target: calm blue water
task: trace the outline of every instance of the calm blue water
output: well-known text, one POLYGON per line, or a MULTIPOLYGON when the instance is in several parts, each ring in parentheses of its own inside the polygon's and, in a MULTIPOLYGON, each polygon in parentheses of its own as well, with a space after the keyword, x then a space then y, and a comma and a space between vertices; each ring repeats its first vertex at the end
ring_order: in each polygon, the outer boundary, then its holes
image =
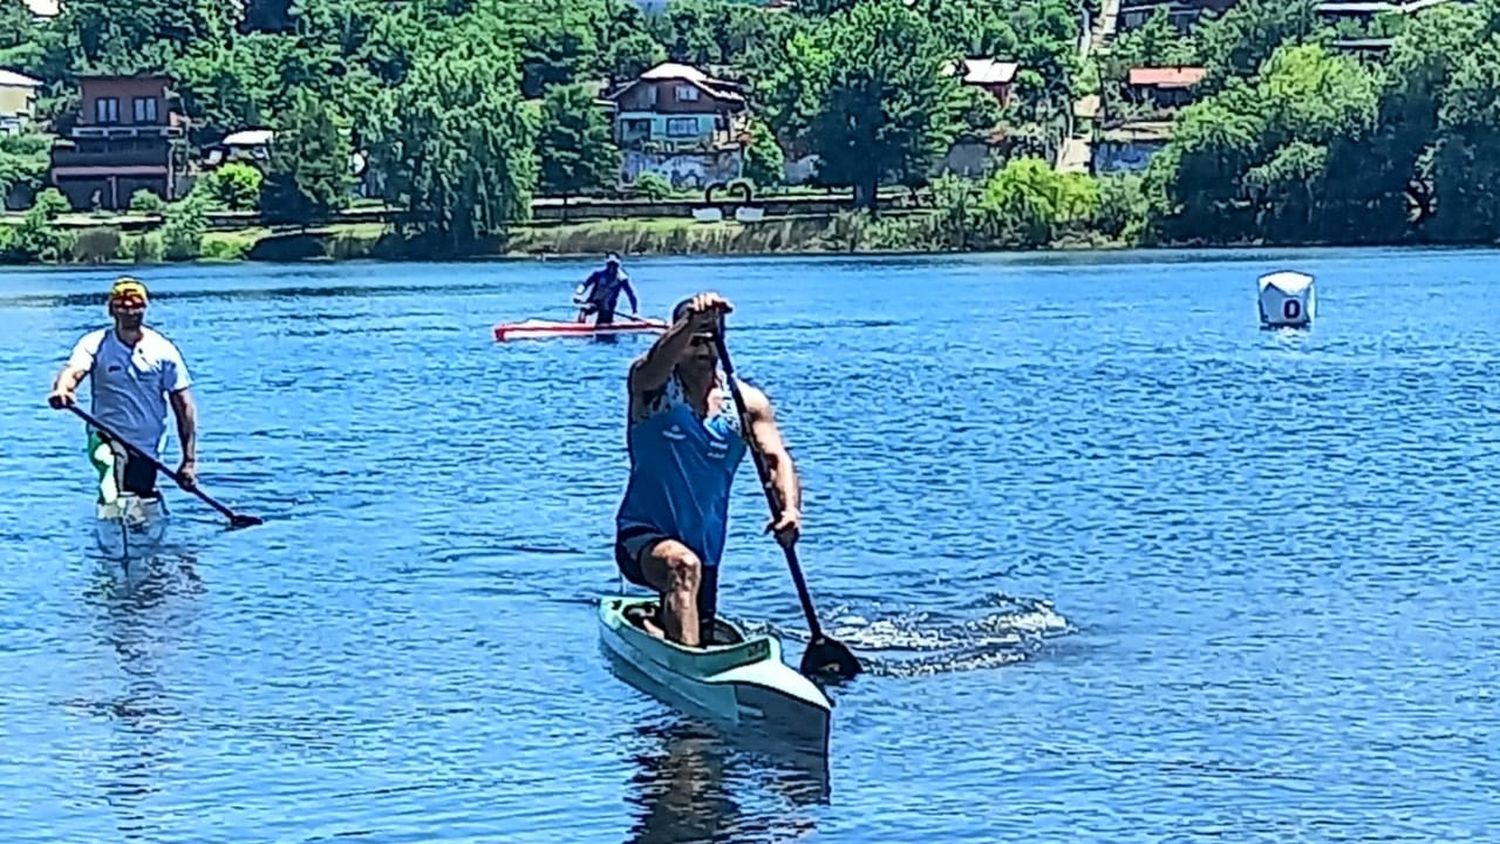
MULTIPOLYGON (((267 525, 227 534, 211 511, 178 492, 168 546, 127 573, 97 550, 81 426, 43 404, 50 380, 77 336, 101 324, 109 270, 0 274, 0 687, 0 825, 8 842, 425 841, 922 841, 1493 840, 1500 836, 1500 565, 1499 291, 1495 253, 1331 252, 884 260, 630 261, 652 313, 705 286, 734 299, 730 345, 739 369, 771 394, 807 487, 804 564, 826 626, 856 649, 872 671, 840 689, 827 768, 740 745, 642 695, 607 671, 591 601, 618 586, 609 552, 613 512, 625 479, 623 371, 648 340, 491 342, 492 323, 553 314, 591 265, 561 262, 458 265, 176 268, 149 271, 155 324, 181 345, 197 383, 204 487, 267 525), (1310 333, 1262 333, 1255 323, 1254 278, 1287 266, 1318 276, 1321 319, 1310 333)), ((806 630, 748 461, 739 477, 724 612, 780 631, 795 663, 806 630)))

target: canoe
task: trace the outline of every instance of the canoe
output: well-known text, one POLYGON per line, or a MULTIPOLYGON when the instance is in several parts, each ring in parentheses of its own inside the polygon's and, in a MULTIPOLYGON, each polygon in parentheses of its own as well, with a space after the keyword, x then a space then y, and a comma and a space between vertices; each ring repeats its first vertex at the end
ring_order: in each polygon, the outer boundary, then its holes
POLYGON ((640 688, 689 713, 701 715, 751 735, 806 752, 827 756, 833 704, 817 685, 782 661, 781 641, 768 633, 746 637, 739 627, 721 618, 717 620, 713 644, 702 648, 687 648, 649 634, 639 625, 642 618, 655 613, 657 598, 619 595, 602 597, 599 607, 600 638, 606 652, 630 669, 623 677, 640 688))
POLYGON ((163 498, 145 499, 126 492, 107 502, 97 504, 96 514, 97 520, 96 537, 102 550, 113 556, 128 557, 133 554, 148 553, 163 541, 170 519, 163 498))
POLYGON ((506 323, 495 325, 493 329, 494 337, 497 342, 525 339, 542 339, 556 337, 594 337, 649 333, 661 333, 667 331, 668 323, 654 319, 634 320, 623 320, 604 325, 597 325, 587 322, 577 322, 533 319, 517 323, 506 323))

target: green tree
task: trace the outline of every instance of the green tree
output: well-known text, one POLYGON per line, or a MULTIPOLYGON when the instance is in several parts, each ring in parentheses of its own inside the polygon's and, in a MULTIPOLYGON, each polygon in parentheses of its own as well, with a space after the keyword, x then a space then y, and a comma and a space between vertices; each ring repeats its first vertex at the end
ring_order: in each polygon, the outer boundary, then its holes
POLYGON ((163 258, 174 261, 195 260, 201 256, 203 239, 207 229, 207 200, 202 194, 195 192, 182 200, 168 205, 162 230, 163 258))
POLYGON ((280 122, 272 141, 269 168, 263 183, 260 203, 264 218, 271 223, 292 223, 304 225, 326 219, 348 205, 353 179, 350 170, 352 151, 347 134, 338 124, 330 106, 320 98, 306 91, 300 91, 294 96, 292 107, 280 122))
POLYGON ((1048 245, 1064 228, 1075 227, 1094 218, 1099 208, 1098 184, 1086 175, 1075 173, 1058 173, 1041 158, 1014 159, 991 176, 984 187, 979 211, 991 237, 1000 243, 1030 247, 1048 245))
POLYGON ((609 119, 595 102, 595 97, 585 85, 570 85, 549 88, 541 106, 540 131, 537 143, 540 162, 540 188, 544 193, 565 198, 607 185, 617 178, 620 165, 620 153, 614 141, 609 119))
POLYGON ((264 178, 260 170, 253 166, 242 162, 231 162, 221 166, 204 177, 200 183, 209 202, 214 206, 233 211, 254 211, 258 206, 264 178))
POLYGON ((489 37, 487 32, 472 22, 464 26, 463 36, 423 54, 406 82, 390 94, 385 113, 395 130, 377 147, 387 179, 386 197, 406 210, 404 228, 439 252, 464 255, 481 247, 486 239, 503 234, 510 223, 527 218, 537 178, 535 109, 524 107, 520 91, 521 75, 516 54, 489 37))
POLYGON ((40 72, 47 48, 54 39, 54 28, 35 17, 22 0, 0 0, 0 67, 35 74, 40 72))
POLYGON ((617 83, 634 79, 650 68, 666 60, 667 56, 666 49, 649 34, 645 32, 634 32, 609 45, 604 55, 605 75, 617 83))
POLYGON ((757 61, 764 67, 764 72, 756 76, 755 99, 759 116, 784 144, 806 144, 815 117, 819 113, 832 71, 834 60, 823 32, 804 31, 795 33, 784 42, 763 45, 757 61))
POLYGON ((1500 35, 1493 35, 1479 49, 1465 53, 1444 92, 1439 120, 1437 149, 1433 160, 1435 205, 1434 236, 1447 241, 1500 243, 1500 35))
POLYGON ((766 124, 758 120, 752 123, 750 130, 750 141, 745 153, 744 174, 751 182, 760 187, 776 186, 782 183, 784 176, 784 154, 774 135, 766 124))
POLYGON ((69 0, 61 4, 61 13, 56 24, 65 32, 74 56, 75 67, 117 73, 160 71, 195 42, 227 43, 243 13, 243 4, 238 0, 134 0, 124 3, 113 0, 69 0))
POLYGON ((1158 235, 1171 239, 1205 239, 1218 243, 1258 237, 1295 243, 1343 236, 1339 221, 1363 205, 1363 198, 1347 190, 1344 182, 1327 180, 1328 172, 1359 166, 1375 124, 1378 94, 1375 80, 1355 59, 1330 53, 1318 45, 1288 46, 1278 49, 1259 70, 1253 82, 1233 81, 1225 90, 1183 110, 1173 139, 1148 169, 1146 189, 1153 202, 1153 228, 1158 235))
POLYGON ((519 44, 522 54, 521 91, 526 98, 538 98, 551 86, 583 81, 600 64, 598 34, 594 26, 594 17, 598 12, 597 5, 570 0, 538 0, 533 3, 509 5, 510 19, 506 26, 520 28, 519 44))
POLYGON ((853 186, 856 206, 875 211, 880 182, 895 178, 906 184, 919 184, 958 132, 959 80, 941 70, 952 58, 925 20, 908 10, 900 0, 872 0, 831 17, 819 32, 820 49, 809 68, 803 68, 820 105, 807 132, 810 145, 822 161, 818 176, 826 185, 853 186))
POLYGON ((50 162, 51 139, 41 133, 29 132, 20 134, 0 134, 0 208, 4 208, 4 200, 16 188, 35 190, 41 187, 45 180, 50 162))
POLYGON ((1221 16, 1201 24, 1196 35, 1200 53, 1206 60, 1207 75, 1200 87, 1209 93, 1221 90, 1233 79, 1250 77, 1285 43, 1299 44, 1312 39, 1323 30, 1317 11, 1318 0, 1240 0, 1221 16))

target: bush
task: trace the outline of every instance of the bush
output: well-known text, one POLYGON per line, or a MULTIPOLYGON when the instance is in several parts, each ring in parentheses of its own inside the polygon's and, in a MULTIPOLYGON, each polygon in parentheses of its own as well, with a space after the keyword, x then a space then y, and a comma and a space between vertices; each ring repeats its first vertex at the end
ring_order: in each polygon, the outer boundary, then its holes
POLYGON ((236 211, 252 211, 258 209, 264 177, 260 170, 251 165, 240 162, 231 162, 220 167, 201 179, 195 187, 195 192, 201 189, 208 201, 215 207, 236 211))
POLYGON ((242 238, 204 238, 201 244, 201 257, 212 260, 231 261, 243 259, 250 247, 250 242, 242 238))
POLYGON ((1100 232, 1113 239, 1131 241, 1139 239, 1148 218, 1148 203, 1143 187, 1143 177, 1135 174, 1116 174, 1103 177, 1099 180, 1099 207, 1093 224, 1100 232))
POLYGON ((203 237, 207 229, 206 202, 199 196, 191 195, 187 198, 168 207, 162 232, 163 256, 168 260, 176 261, 197 259, 201 254, 203 237))
POLYGON ((760 121, 756 121, 751 128, 749 145, 745 152, 744 175, 755 184, 764 187, 780 185, 784 180, 784 154, 772 131, 760 121))
POLYGON ((83 232, 74 239, 70 247, 71 261, 78 263, 105 263, 115 261, 120 256, 121 236, 119 229, 112 227, 94 227, 83 232))
POLYGON ((981 216, 988 234, 998 242, 1013 246, 1038 247, 1047 245, 1062 231, 1093 220, 1099 208, 1098 186, 1091 177, 1077 173, 1057 173, 1041 159, 1028 157, 1010 161, 986 182, 980 206, 981 216))
POLYGON ((647 172, 637 177, 633 184, 633 191, 649 202, 655 202, 663 200, 671 196, 672 190, 670 183, 659 174, 647 172))
POLYGON ((129 239, 125 248, 123 256, 137 263, 158 263, 162 261, 164 251, 162 239, 160 235, 152 233, 140 235, 129 239))
POLYGON ((135 191, 131 196, 129 203, 129 210, 134 213, 141 214, 161 214, 165 207, 165 201, 156 193, 144 187, 135 191))
POLYGON ((70 207, 66 199, 56 188, 48 188, 37 195, 33 205, 27 212, 21 224, 12 230, 7 230, 8 236, 0 240, 0 261, 8 263, 52 262, 60 261, 69 251, 72 239, 56 227, 55 219, 70 207))
POLYGON ((61 214, 70 210, 71 206, 63 193, 55 187, 46 189, 37 194, 31 210, 40 213, 48 223, 53 221, 61 214))

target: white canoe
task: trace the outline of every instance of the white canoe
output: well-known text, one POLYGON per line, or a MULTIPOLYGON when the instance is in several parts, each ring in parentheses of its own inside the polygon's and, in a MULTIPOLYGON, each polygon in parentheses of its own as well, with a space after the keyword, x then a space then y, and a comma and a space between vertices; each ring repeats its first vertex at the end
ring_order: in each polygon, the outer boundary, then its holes
POLYGON ((827 756, 833 704, 816 684, 783 662, 780 640, 768 634, 746 637, 738 627, 722 619, 717 621, 715 643, 704 648, 686 648, 646 632, 639 624, 641 617, 655 612, 657 598, 624 595, 602 597, 599 608, 600 637, 604 648, 632 670, 621 676, 673 706, 798 750, 827 756))
POLYGON ((163 498, 145 499, 126 492, 108 502, 96 504, 96 537, 102 551, 113 556, 128 557, 134 554, 148 553, 164 541, 170 518, 163 498))

